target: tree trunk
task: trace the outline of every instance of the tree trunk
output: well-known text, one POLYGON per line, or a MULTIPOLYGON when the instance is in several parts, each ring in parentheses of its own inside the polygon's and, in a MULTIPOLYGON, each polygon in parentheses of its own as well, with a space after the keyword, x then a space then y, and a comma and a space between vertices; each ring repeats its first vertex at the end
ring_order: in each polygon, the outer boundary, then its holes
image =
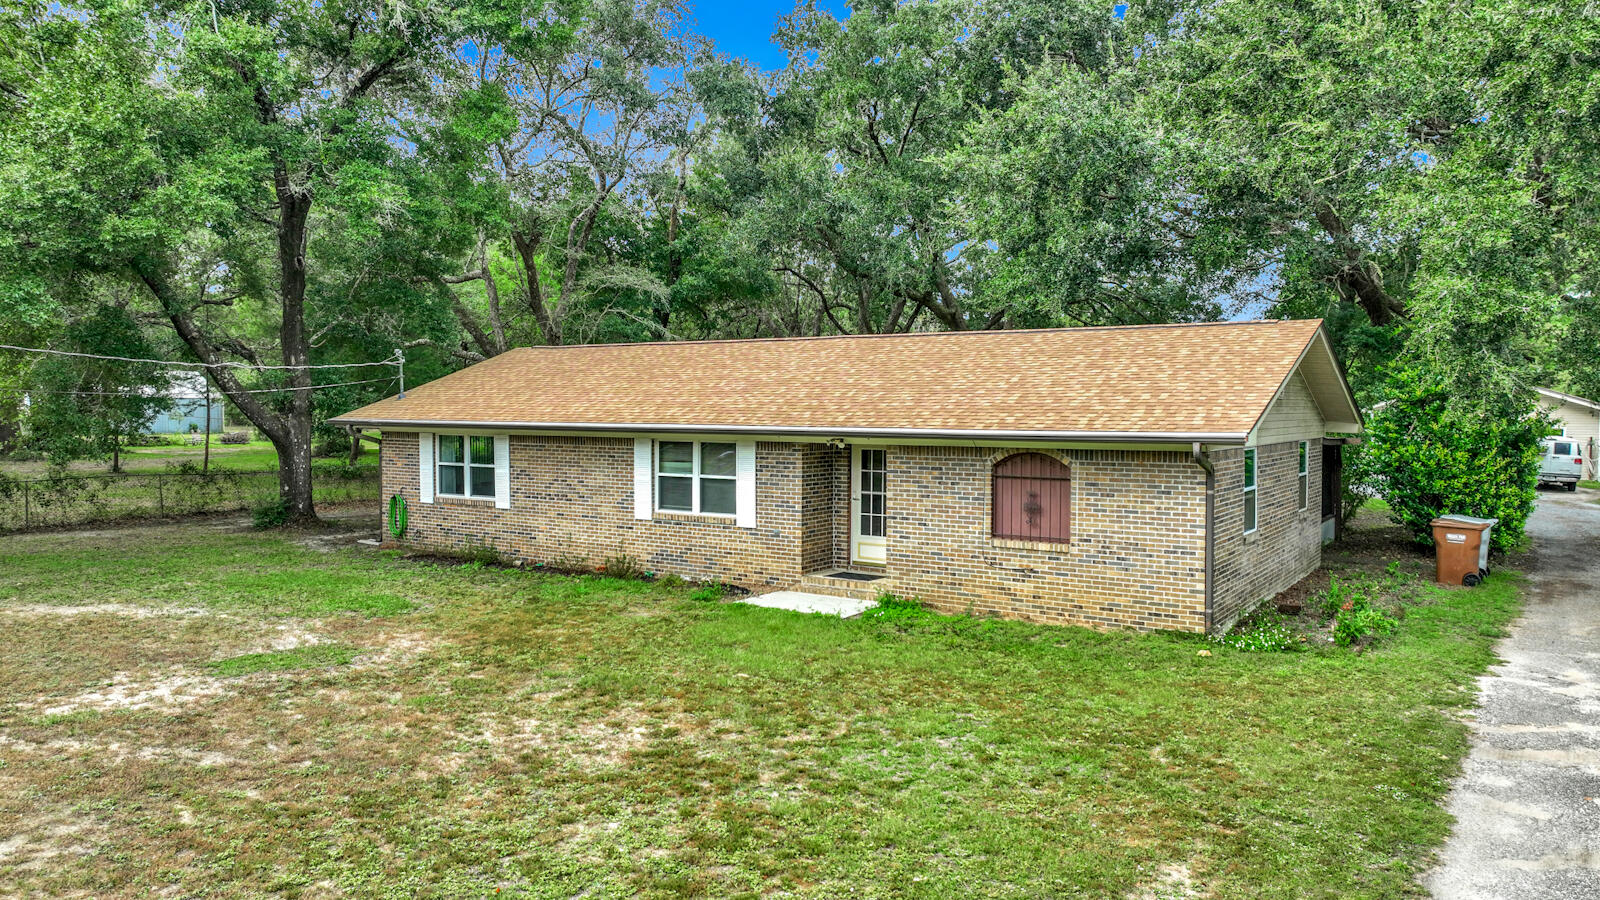
POLYGON ((1343 258, 1343 265, 1329 278, 1341 299, 1355 302, 1368 316, 1372 324, 1382 326, 1408 316, 1405 304, 1387 291, 1382 281, 1381 273, 1355 242, 1349 227, 1333 207, 1325 201, 1316 201, 1316 220, 1334 242, 1343 258))
POLYGON ((278 453, 279 463, 280 499, 285 503, 288 523, 302 523, 314 522, 316 517, 313 502, 311 439, 309 421, 304 429, 296 428, 296 423, 290 422, 290 433, 286 440, 273 439, 273 444, 278 453))
POLYGON ((120 440, 117 436, 113 436, 113 457, 111 469, 111 473, 120 473, 122 470, 120 464, 120 440))
POLYGON ((513 243, 522 262, 527 283, 528 301, 545 343, 554 345, 561 343, 560 325, 551 314, 546 304, 539 281, 538 254, 542 242, 540 234, 515 230, 512 234, 513 243))
POLYGON ((670 327, 672 310, 671 291, 681 279, 682 265, 682 254, 678 242, 680 231, 680 209, 685 196, 687 177, 687 149, 680 149, 678 153, 677 179, 675 191, 670 205, 667 223, 667 263, 666 284, 669 290, 668 301, 656 309, 656 319, 664 332, 670 327))
POLYGON ((280 163, 276 169, 275 190, 279 203, 278 252, 282 314, 280 329, 281 351, 284 365, 302 367, 289 370, 291 390, 283 435, 273 440, 279 454, 280 500, 286 505, 289 524, 301 524, 316 520, 312 490, 311 465, 312 379, 309 365, 309 340, 304 323, 304 303, 306 284, 306 250, 309 234, 309 216, 312 200, 310 193, 294 185, 285 166, 280 163))

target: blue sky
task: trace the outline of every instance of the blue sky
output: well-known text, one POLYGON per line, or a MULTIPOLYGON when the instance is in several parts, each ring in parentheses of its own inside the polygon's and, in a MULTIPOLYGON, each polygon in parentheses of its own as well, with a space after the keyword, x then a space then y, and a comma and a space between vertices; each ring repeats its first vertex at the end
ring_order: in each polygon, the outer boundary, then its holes
MULTIPOLYGON (((689 0, 696 32, 712 39, 718 51, 746 59, 768 70, 780 68, 786 63, 783 53, 770 39, 780 17, 793 11, 796 0, 689 0)), ((818 7, 842 16, 847 7, 845 0, 819 0, 818 7)))
MULTIPOLYGON (((718 51, 746 59, 768 70, 782 68, 786 61, 782 51, 769 40, 780 17, 793 11, 797 0, 689 0, 691 12, 695 20, 695 31, 712 39, 718 51)), ((848 11, 848 0, 817 0, 817 6, 841 17, 848 11)), ((1113 14, 1120 18, 1127 9, 1126 3, 1113 3, 1113 14)))

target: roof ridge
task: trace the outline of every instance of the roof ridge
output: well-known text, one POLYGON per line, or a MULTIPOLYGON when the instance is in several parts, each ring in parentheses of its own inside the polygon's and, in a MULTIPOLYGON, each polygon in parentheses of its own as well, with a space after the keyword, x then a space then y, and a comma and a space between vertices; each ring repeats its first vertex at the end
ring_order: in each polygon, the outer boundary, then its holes
POLYGON ((968 337, 1052 333, 1106 332, 1114 331, 1200 328, 1204 327, 1313 324, 1322 325, 1323 319, 1264 319, 1098 326, 1013 329, 952 330, 913 332, 700 339, 552 345, 530 345, 512 348, 512 351, 586 349, 655 346, 675 346, 721 344, 771 343, 861 340, 916 337, 923 338, 964 336, 968 337))

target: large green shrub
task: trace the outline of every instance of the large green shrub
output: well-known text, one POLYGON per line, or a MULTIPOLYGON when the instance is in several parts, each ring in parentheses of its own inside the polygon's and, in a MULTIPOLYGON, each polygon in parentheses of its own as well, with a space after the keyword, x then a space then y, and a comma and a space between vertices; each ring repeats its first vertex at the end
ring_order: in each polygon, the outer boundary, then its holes
POLYGON ((1420 372, 1408 371, 1395 375, 1391 399, 1370 414, 1362 462, 1371 483, 1389 505, 1392 519, 1408 528, 1420 542, 1432 544, 1430 521, 1443 513, 1498 518, 1491 545, 1501 550, 1519 543, 1534 502, 1541 455, 1540 440, 1552 432, 1551 421, 1531 398, 1502 398, 1489 405, 1472 405, 1453 397, 1420 372))

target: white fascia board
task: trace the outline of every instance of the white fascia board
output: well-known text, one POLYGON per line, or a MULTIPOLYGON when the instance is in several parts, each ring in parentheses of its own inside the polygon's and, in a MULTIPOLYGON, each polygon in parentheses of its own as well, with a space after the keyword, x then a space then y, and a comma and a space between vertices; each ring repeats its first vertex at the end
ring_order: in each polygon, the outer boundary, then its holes
POLYGON ((1600 412, 1600 404, 1582 398, 1548 389, 1542 388, 1535 388, 1537 393, 1549 399, 1584 407, 1594 411, 1600 412))

